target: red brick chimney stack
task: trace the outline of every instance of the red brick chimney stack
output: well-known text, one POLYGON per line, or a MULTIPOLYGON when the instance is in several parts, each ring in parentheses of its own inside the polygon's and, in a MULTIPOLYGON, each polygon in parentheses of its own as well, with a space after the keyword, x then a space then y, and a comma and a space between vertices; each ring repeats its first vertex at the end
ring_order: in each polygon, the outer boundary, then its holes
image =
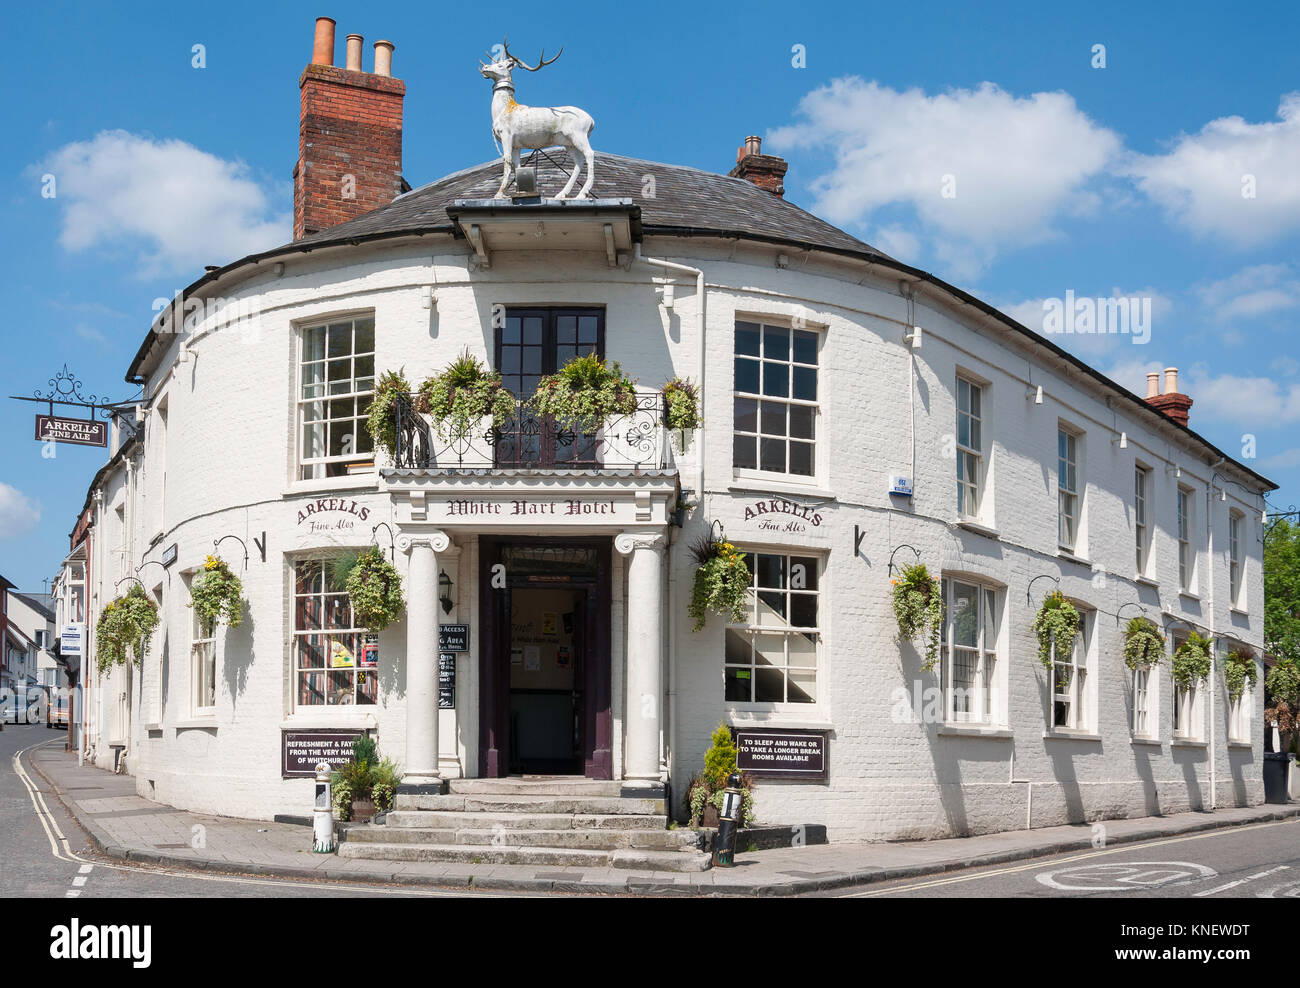
POLYGON ((1163 394, 1159 390, 1159 375, 1156 371, 1147 373, 1148 391, 1146 398, 1147 402, 1184 426, 1188 425, 1190 408, 1194 402, 1188 395, 1178 393, 1178 368, 1170 367, 1165 369, 1165 386, 1163 394))
POLYGON ((745 145, 738 149, 736 166, 730 171, 729 176, 744 179, 767 191, 779 196, 784 196, 783 180, 788 168, 788 163, 781 157, 761 153, 761 138, 757 136, 748 136, 745 140, 745 145))
POLYGON ((392 42, 376 41, 374 72, 361 71, 362 36, 348 35, 346 68, 334 66, 335 21, 324 17, 317 19, 312 60, 300 77, 301 103, 299 157, 294 170, 294 239, 346 222, 392 201, 402 189, 402 124, 405 84, 391 77, 392 42))

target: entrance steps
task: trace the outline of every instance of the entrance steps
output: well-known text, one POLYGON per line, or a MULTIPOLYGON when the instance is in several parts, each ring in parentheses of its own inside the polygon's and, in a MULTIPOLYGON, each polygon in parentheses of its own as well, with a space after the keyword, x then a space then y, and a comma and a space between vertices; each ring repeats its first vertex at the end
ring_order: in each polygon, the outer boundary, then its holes
POLYGON ((704 871, 711 865, 700 835, 691 829, 669 830, 663 796, 623 796, 623 783, 573 778, 543 779, 516 778, 510 779, 452 780, 445 795, 399 793, 394 810, 387 814, 383 824, 341 824, 339 857, 397 861, 460 862, 634 869, 681 872, 704 871))

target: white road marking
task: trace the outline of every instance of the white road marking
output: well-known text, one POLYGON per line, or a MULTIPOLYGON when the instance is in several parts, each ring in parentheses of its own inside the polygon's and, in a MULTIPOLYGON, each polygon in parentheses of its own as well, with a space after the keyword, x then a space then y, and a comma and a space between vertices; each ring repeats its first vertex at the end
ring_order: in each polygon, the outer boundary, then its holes
POLYGON ((88 864, 82 865, 79 870, 80 874, 89 874, 93 869, 93 865, 88 864))
MULTIPOLYGON (((452 890, 413 888, 389 888, 362 882, 347 884, 233 877, 185 872, 167 868, 145 868, 106 862, 91 862, 69 849, 69 839, 63 834, 38 788, 21 764, 21 756, 38 748, 58 742, 59 738, 52 739, 20 750, 12 758, 13 770, 28 791, 38 818, 50 842, 51 852, 57 859, 81 865, 81 870, 97 865, 117 871, 144 875, 223 883, 358 893, 364 890, 392 895, 418 897, 529 897, 529 893, 515 893, 495 894, 470 890, 452 890)), ((81 896, 81 889, 71 889, 65 895, 70 898, 81 896)))
POLYGON ((1096 863, 1061 868, 1034 876, 1039 883, 1051 888, 1067 891, 1125 891, 1137 888, 1152 888, 1179 885, 1217 876, 1217 872, 1207 866, 1188 862, 1125 862, 1121 863, 1096 863))
POLYGON ((1217 888, 1197 893, 1195 897, 1205 897, 1219 893, 1284 870, 1288 870, 1289 866, 1283 865, 1242 879, 1231 882, 1217 888))
MULTIPOLYGON (((1108 849, 1084 853, 1062 860, 1061 864, 1115 854, 1131 852, 1138 848, 1156 847, 1243 832, 1261 828, 1300 823, 1300 816, 1285 819, 1212 830, 1191 835, 1147 842, 1136 842, 1130 845, 1116 845, 1108 849)), ((907 885, 873 889, 847 894, 840 897, 876 897, 1008 875, 1041 868, 1043 863, 1039 861, 1023 865, 993 870, 986 870, 917 882, 907 885)))

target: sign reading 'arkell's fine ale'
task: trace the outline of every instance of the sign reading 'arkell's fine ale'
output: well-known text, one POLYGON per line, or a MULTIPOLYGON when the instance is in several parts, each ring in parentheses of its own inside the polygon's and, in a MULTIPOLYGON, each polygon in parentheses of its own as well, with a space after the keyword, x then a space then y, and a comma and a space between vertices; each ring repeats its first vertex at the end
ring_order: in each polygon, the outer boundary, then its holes
POLYGON ((99 447, 107 447, 107 423, 101 421, 67 418, 56 416, 38 414, 35 418, 35 438, 40 441, 99 447))
POLYGON ((735 728, 738 770, 758 776, 815 779, 827 779, 827 732, 767 729, 735 728))

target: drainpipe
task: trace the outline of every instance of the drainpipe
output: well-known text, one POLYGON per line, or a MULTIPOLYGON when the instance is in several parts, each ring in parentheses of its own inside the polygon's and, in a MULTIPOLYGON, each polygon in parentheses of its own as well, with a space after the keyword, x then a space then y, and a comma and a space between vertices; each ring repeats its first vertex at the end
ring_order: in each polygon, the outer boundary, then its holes
MULTIPOLYGON (((1209 744, 1211 797, 1210 802, 1211 811, 1217 810, 1217 717, 1216 706, 1218 637, 1214 634, 1215 642, 1210 651, 1211 664, 1210 679, 1208 684, 1210 725, 1209 744)), ((1213 494, 1213 477, 1217 468, 1225 463, 1226 459, 1222 457, 1211 468, 1211 480, 1207 486, 1206 505, 1207 549, 1207 596, 1211 603, 1211 622, 1214 623, 1214 571, 1215 567, 1214 534, 1212 516, 1214 499, 1213 494)))
MULTIPOLYGON (((677 724, 677 698, 675 676, 675 665, 678 600, 674 566, 669 544, 664 552, 668 571, 668 586, 667 605, 669 609, 667 688, 668 692, 668 727, 664 734, 664 756, 668 766, 672 764, 673 750, 672 740, 677 724)), ((634 260, 667 270, 692 275, 696 278, 697 329, 696 336, 698 349, 697 381, 702 404, 705 396, 705 367, 706 363, 705 332, 705 282, 703 269, 661 259, 643 256, 639 242, 634 248, 634 260)), ((704 458, 701 438, 696 449, 696 493, 699 505, 704 503, 704 458)))

